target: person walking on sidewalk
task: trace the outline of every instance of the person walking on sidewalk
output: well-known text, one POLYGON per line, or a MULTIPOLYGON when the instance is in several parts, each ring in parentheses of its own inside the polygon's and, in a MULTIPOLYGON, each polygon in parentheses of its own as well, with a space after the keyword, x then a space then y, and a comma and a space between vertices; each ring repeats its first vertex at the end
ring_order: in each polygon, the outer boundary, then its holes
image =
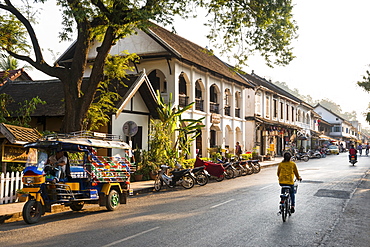
POLYGON ((235 151, 235 155, 237 156, 238 160, 240 160, 240 156, 242 153, 242 149, 239 143, 240 142, 236 142, 235 151))
POLYGON ((278 165, 277 174, 280 186, 288 186, 290 187, 291 207, 291 213, 295 213, 295 200, 294 181, 294 176, 299 180, 303 180, 300 176, 297 168, 296 163, 292 162, 291 159, 291 155, 289 152, 285 152, 283 157, 284 157, 283 161, 278 165))

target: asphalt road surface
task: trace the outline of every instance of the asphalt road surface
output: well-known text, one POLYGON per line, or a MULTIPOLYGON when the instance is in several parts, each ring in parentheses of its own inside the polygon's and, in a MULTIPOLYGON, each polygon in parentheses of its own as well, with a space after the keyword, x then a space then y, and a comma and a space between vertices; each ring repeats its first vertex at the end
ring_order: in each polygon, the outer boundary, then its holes
POLYGON ((121 205, 118 210, 109 213, 105 208, 92 205, 86 206, 83 211, 77 212, 70 211, 44 216, 38 224, 29 225, 21 221, 0 225, 0 246, 86 246, 90 247, 119 246, 286 246, 369 246, 370 240, 369 177, 370 157, 361 157, 355 166, 349 165, 347 153, 307 162, 297 162, 298 168, 303 180, 299 185, 296 197, 296 211, 285 223, 278 214, 280 188, 277 181, 276 167, 265 168, 258 174, 217 182, 213 181, 203 187, 196 186, 188 191, 180 187, 173 189, 167 189, 160 192, 131 197, 127 205, 121 205))

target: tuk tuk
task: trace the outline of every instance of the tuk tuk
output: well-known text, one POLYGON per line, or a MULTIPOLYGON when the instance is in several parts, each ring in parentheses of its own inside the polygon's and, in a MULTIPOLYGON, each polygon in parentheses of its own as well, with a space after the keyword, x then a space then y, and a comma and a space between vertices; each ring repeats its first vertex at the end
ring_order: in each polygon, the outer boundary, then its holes
POLYGON ((28 143, 24 145, 29 151, 29 155, 28 162, 24 171, 22 180, 23 184, 23 190, 28 193, 28 199, 23 208, 22 215, 25 222, 29 224, 38 222, 45 212, 51 212, 52 204, 61 204, 69 207, 74 211, 79 211, 83 208, 84 204, 98 204, 106 207, 109 211, 113 211, 121 204, 126 204, 130 185, 130 174, 133 170, 134 164, 130 162, 130 157, 129 152, 131 148, 128 144, 119 140, 119 137, 102 133, 81 131, 68 134, 62 134, 48 135, 37 141, 32 143, 28 143), (64 169, 62 169, 51 162, 49 157, 57 152, 63 152, 67 159, 64 169), (124 154, 111 157, 105 156, 98 156, 95 151, 100 148, 104 148, 110 150, 117 150, 124 154), (64 172, 58 170, 66 170, 64 172))

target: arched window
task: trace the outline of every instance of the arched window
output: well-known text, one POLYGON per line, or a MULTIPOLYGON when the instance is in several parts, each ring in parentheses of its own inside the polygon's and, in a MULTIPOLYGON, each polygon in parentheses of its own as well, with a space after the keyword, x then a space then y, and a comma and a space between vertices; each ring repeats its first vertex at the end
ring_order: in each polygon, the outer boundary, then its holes
POLYGON ((225 104, 224 108, 225 110, 225 115, 227 116, 231 116, 230 107, 231 109, 231 104, 230 99, 231 101, 231 96, 230 89, 226 89, 225 92, 225 98, 224 96, 225 104))
POLYGON ((179 105, 181 106, 185 106, 189 104, 189 98, 187 94, 187 89, 186 74, 182 72, 179 77, 179 105))
POLYGON ((198 79, 195 84, 195 109, 200 111, 204 111, 204 101, 202 97, 202 80, 200 79, 198 79))
POLYGON ((213 113, 217 113, 218 115, 219 111, 218 96, 218 92, 217 87, 214 83, 210 88, 210 112, 213 113))
POLYGON ((162 93, 167 93, 167 84, 166 79, 163 73, 159 70, 155 69, 148 75, 148 77, 151 83, 153 88, 155 91, 159 90, 161 94, 162 93))
POLYGON ((235 94, 235 117, 239 117, 239 118, 241 117, 240 113, 241 99, 241 94, 238 90, 235 94))

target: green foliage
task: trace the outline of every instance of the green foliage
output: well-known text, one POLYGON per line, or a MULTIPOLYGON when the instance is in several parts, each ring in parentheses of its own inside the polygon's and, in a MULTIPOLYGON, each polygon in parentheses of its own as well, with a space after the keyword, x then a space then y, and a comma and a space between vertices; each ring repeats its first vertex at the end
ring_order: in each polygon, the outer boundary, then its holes
POLYGON ((0 110, 1 108, 0 117, 0 122, 26 127, 30 127, 31 115, 36 109, 38 104, 46 104, 46 102, 41 100, 38 96, 35 97, 30 100, 24 100, 24 102, 20 102, 18 103, 19 107, 15 112, 9 112, 7 109, 7 105, 13 101, 12 97, 6 94, 0 94, 0 110))
POLYGON ((126 51, 124 51, 122 56, 113 56, 109 55, 106 60, 104 73, 105 77, 105 80, 100 82, 95 97, 94 102, 90 106, 83 124, 87 130, 98 130, 101 126, 105 126, 109 123, 110 119, 110 114, 118 109, 116 107, 116 102, 122 98, 117 91, 117 88, 113 85, 112 81, 116 81, 123 86, 128 86, 123 83, 122 79, 127 76, 127 71, 133 71, 134 67, 129 65, 131 61, 132 62, 137 61, 138 57, 136 54, 130 54, 126 51))
POLYGON ((165 103, 159 92, 157 92, 157 99, 158 105, 157 110, 159 114, 159 120, 151 120, 151 128, 149 144, 150 148, 149 153, 150 161, 151 161, 158 165, 163 164, 167 164, 173 168, 176 162, 183 164, 186 156, 190 153, 190 148, 193 142, 199 134, 199 130, 204 126, 202 123, 203 118, 197 120, 191 119, 182 119, 181 114, 190 109, 194 103, 192 103, 184 107, 174 107, 173 103, 171 103, 172 95, 169 98, 170 103, 165 103))
MULTIPOLYGON (((19 61, 11 56, 3 56, 5 57, 0 57, 0 70, 6 71, 19 69, 20 68, 19 61)), ((25 65, 21 67, 33 70, 33 67, 28 65, 25 65)), ((4 79, 9 75, 5 75, 5 78, 1 78, 4 79)))
MULTIPOLYGON (((65 100, 66 110, 63 125, 63 131, 67 132, 80 130, 85 126, 83 122, 102 80, 101 76, 104 72, 104 64, 112 46, 119 40, 140 30, 146 30, 153 22, 165 25, 172 24, 176 15, 186 18, 192 17, 201 9, 206 11, 210 30, 208 37, 215 47, 240 64, 245 64, 249 55, 255 51, 259 52, 265 59, 268 65, 277 64, 287 65, 294 57, 292 53, 291 42, 296 36, 297 28, 291 14, 293 6, 291 0, 268 1, 264 0, 236 1, 212 0, 213 1, 193 0, 120 1, 84 0, 55 1, 61 11, 63 28, 60 33, 61 40, 72 40, 77 31, 76 47, 73 60, 70 67, 56 66, 47 64, 43 57, 43 52, 32 24, 36 17, 37 11, 33 11, 28 1, 17 1, 24 6, 16 6, 12 4, 13 0, 1 0, 0 9, 6 13, 0 16, 0 47, 15 58, 27 62, 32 66, 50 76, 59 78, 64 85, 64 89, 70 93, 65 100), (90 61, 91 67, 89 86, 86 90, 81 87, 81 82, 90 61), (92 60, 88 60, 88 53, 96 40, 101 41, 96 57, 92 60), (33 50, 34 58, 24 54, 30 54, 29 50, 33 50), (28 44, 30 39, 32 47, 28 44)), ((91 120, 95 114, 104 117, 104 113, 100 112, 96 107, 92 107, 88 117, 91 120)), ((47 0, 36 0, 43 4, 47 0)), ((101 104, 106 104, 110 100, 106 100, 101 104)), ((89 121, 89 125, 97 125, 89 121)))
POLYGON ((250 54, 257 50, 265 59, 267 65, 272 66, 273 64, 280 65, 287 65, 294 57, 292 53, 291 40, 297 37, 296 32, 298 28, 292 18, 292 3, 290 0, 284 1, 265 1, 261 0, 241 1, 233 1, 215 0, 201 2, 208 11, 209 21, 207 25, 212 28, 208 38, 214 42, 224 41, 215 46, 223 51, 221 52, 226 55, 233 54, 232 57, 240 64, 245 64, 250 54))
MULTIPOLYGON (((9 13, 10 14, 0 15, 0 47, 7 51, 21 52, 28 53, 28 49, 31 47, 27 43, 27 36, 28 34, 26 29, 19 19, 17 17, 9 13)), ((0 5, 0 9, 2 8, 0 5)))
MULTIPOLYGON (((357 84, 359 86, 363 88, 366 92, 370 92, 370 73, 368 69, 365 76, 363 76, 362 81, 358 81, 357 84)), ((369 112, 364 114, 368 123, 370 123, 370 103, 369 106, 367 109, 369 112)))
POLYGON ((221 148, 219 147, 214 147, 212 148, 208 148, 207 151, 209 153, 209 157, 210 157, 212 161, 217 162, 217 159, 222 159, 221 150, 221 148))
POLYGON ((252 159, 252 153, 247 153, 249 154, 241 154, 241 159, 244 160, 248 160, 252 159))

